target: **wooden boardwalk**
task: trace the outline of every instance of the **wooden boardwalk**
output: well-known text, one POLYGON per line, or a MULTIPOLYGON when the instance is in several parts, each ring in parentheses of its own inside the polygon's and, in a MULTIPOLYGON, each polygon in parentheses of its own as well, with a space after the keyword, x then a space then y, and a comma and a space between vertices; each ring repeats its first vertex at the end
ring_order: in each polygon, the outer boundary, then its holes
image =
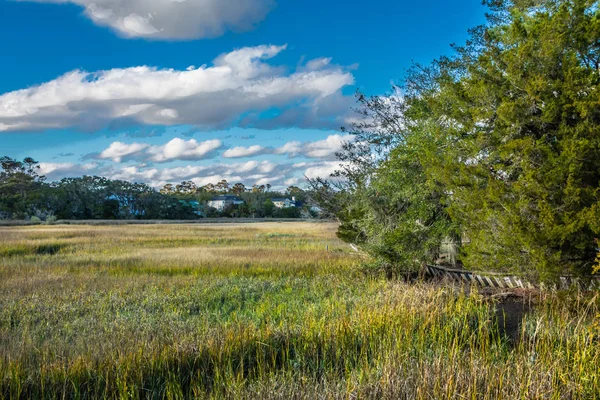
POLYGON ((426 274, 431 277, 450 279, 457 282, 461 282, 469 284, 474 284, 484 287, 507 288, 523 288, 560 289, 565 290, 574 287, 578 287, 584 290, 595 290, 600 289, 600 277, 593 278, 589 283, 577 278, 569 276, 562 276, 555 285, 534 284, 518 276, 510 275, 499 273, 477 272, 449 268, 437 265, 426 265, 426 274))

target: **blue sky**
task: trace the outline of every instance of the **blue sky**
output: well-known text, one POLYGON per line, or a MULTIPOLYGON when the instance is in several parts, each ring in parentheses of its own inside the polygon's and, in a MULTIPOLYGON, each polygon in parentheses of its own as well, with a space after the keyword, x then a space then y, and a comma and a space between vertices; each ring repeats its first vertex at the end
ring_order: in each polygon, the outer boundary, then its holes
POLYGON ((326 175, 336 167, 333 154, 343 140, 351 140, 337 129, 352 120, 353 94, 357 88, 368 94, 385 94, 393 82, 399 82, 412 62, 426 63, 450 50, 450 43, 464 43, 468 28, 483 23, 485 10, 478 0, 432 0, 425 2, 381 0, 368 1, 342 0, 84 0, 42 1, 0 1, 0 72, 5 79, 0 80, 0 154, 18 158, 34 156, 50 179, 89 174, 146 182, 155 186, 190 179, 202 184, 222 178, 251 185, 268 183, 282 187, 303 182, 302 176, 326 175))

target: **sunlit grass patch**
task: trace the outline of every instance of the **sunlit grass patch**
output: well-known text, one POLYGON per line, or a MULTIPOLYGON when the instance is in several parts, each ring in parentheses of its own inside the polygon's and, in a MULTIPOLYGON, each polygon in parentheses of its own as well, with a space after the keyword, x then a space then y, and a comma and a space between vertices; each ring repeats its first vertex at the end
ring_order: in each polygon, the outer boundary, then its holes
POLYGON ((597 333, 598 300, 581 297, 577 303, 551 295, 525 318, 520 342, 511 342, 500 330, 494 303, 477 294, 422 283, 410 285, 363 274, 358 266, 363 260, 334 236, 335 224, 263 224, 248 225, 70 226, 0 228, 1 249, 10 249, 0 256, 0 398, 390 398, 594 398, 600 396, 600 346, 597 333))
POLYGON ((12 245, 0 245, 0 257, 12 257, 34 255, 54 255, 58 253, 63 249, 67 247, 67 244, 51 242, 49 243, 30 244, 28 243, 20 243, 12 245))

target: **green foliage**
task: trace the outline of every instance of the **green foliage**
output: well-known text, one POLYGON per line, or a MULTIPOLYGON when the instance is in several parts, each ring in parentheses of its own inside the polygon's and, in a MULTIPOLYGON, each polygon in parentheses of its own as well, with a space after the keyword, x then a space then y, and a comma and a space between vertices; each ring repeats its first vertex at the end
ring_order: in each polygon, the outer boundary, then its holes
POLYGON ((359 95, 365 122, 353 127, 359 142, 346 146, 340 158, 345 164, 339 175, 347 180, 339 192, 336 214, 341 221, 340 237, 361 245, 372 253, 393 263, 412 264, 435 259, 442 243, 450 241, 462 246, 461 260, 468 268, 509 271, 544 280, 566 273, 589 275, 596 255, 594 237, 600 233, 600 126, 600 9, 594 0, 541 0, 537 1, 491 0, 486 3, 492 10, 487 25, 473 29, 465 46, 456 48, 456 56, 438 60, 428 67, 417 66, 409 73, 402 89, 387 97, 367 99, 359 95))
POLYGON ((130 399, 187 398, 210 399, 314 399, 318 398, 401 399, 513 399, 518 398, 595 399, 600 392, 600 345, 596 315, 600 312, 600 300, 581 297, 572 298, 550 294, 529 299, 537 308, 526 314, 513 342, 502 328, 504 318, 515 318, 494 301, 475 292, 466 293, 423 283, 409 284, 374 277, 366 278, 354 267, 360 259, 334 236, 335 224, 322 223, 264 224, 119 225, 0 228, 0 399, 130 399))
POLYGON ((29 157, 26 158, 22 161, 18 161, 5 156, 0 158, 0 214, 4 214, 12 218, 24 218, 35 213, 35 210, 41 206, 40 195, 40 189, 45 177, 38 174, 39 168, 38 162, 29 157))
MULTIPOLYGON (((49 220, 51 224, 58 219, 65 220, 83 220, 161 219, 192 220, 200 217, 259 218, 274 216, 281 218, 301 218, 301 209, 277 211, 269 198, 284 196, 281 192, 266 192, 272 185, 267 185, 257 190, 247 190, 241 182, 231 186, 225 179, 215 185, 209 185, 199 188, 193 181, 185 181, 178 185, 167 184, 158 192, 144 183, 134 183, 97 176, 88 176, 68 178, 48 184, 44 182, 45 177, 38 175, 39 165, 34 159, 27 158, 22 162, 4 156, 0 161, 0 219, 18 219, 49 220), (235 194, 244 199, 243 204, 228 207, 220 212, 205 206, 218 193, 235 194)), ((287 191, 300 199, 306 198, 306 192, 292 185, 287 191)))
POLYGON ((422 264, 435 262, 439 256, 439 250, 444 239, 457 237, 456 225, 449 218, 446 208, 447 194, 426 175, 426 167, 432 162, 426 150, 430 144, 430 138, 420 131, 407 129, 403 118, 407 110, 405 101, 397 93, 387 98, 358 96, 366 122, 354 125, 351 133, 355 135, 356 141, 344 145, 344 151, 338 155, 344 167, 337 175, 344 179, 339 183, 313 182, 313 192, 317 195, 319 205, 335 214, 341 222, 338 232, 338 238, 356 244, 390 268, 399 271, 415 271, 421 268, 422 264))
POLYGON ((598 183, 600 179, 600 118, 598 85, 600 81, 600 15, 595 1, 586 0, 536 2, 535 8, 528 2, 502 2, 496 9, 497 22, 485 29, 474 30, 471 40, 451 59, 442 59, 430 70, 435 76, 427 90, 416 90, 411 105, 424 112, 412 114, 415 129, 429 132, 440 145, 430 148, 429 157, 437 160, 426 172, 451 194, 451 215, 462 227, 467 242, 462 259, 470 267, 515 271, 544 279, 568 272, 588 275, 595 255, 594 236, 600 233, 600 193, 598 183))
POLYGON ((296 207, 289 207, 287 208, 280 208, 282 209, 277 208, 272 212, 272 216, 276 218, 300 218, 301 216, 300 209, 296 207))
POLYGON ((270 217, 272 216, 275 209, 275 206, 271 199, 267 199, 264 203, 263 207, 265 216, 270 217))

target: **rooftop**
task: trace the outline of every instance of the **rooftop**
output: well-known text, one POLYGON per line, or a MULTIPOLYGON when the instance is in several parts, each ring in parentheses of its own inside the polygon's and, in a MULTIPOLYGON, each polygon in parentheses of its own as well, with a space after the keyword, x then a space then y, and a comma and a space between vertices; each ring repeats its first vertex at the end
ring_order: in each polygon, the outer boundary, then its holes
POLYGON ((212 197, 210 201, 225 201, 229 200, 234 201, 240 201, 242 200, 240 197, 231 195, 220 195, 218 196, 212 197))

